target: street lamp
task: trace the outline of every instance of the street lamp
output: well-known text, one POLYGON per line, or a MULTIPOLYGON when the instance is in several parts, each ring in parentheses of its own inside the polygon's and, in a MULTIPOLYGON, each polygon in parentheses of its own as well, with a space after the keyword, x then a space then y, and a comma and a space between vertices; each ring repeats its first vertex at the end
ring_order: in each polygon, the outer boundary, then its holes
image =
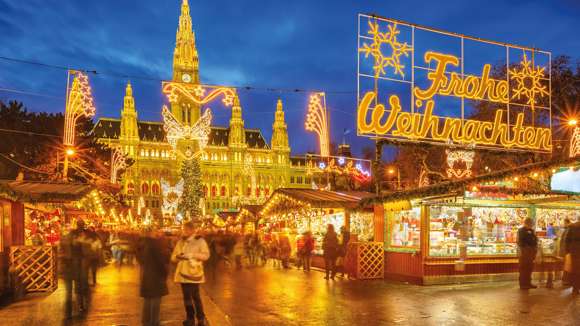
POLYGON ((63 179, 66 180, 67 178, 68 173, 69 157, 70 157, 74 156, 76 152, 74 148, 70 147, 67 147, 65 150, 65 154, 63 172, 63 179))

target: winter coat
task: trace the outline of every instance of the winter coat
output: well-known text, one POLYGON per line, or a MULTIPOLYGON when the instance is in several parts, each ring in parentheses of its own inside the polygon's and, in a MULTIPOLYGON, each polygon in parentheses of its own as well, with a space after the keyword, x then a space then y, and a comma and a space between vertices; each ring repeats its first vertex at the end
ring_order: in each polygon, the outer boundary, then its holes
POLYGON ((568 229, 568 232, 564 241, 565 241, 566 251, 572 255, 576 257, 580 257, 580 222, 577 222, 570 225, 568 229))
POLYGON ((324 252, 323 255, 328 258, 335 258, 338 256, 339 250, 339 241, 336 233, 334 232, 327 232, 323 240, 322 248, 324 252))
POLYGON ((141 266, 140 277, 140 296, 147 298, 156 298, 164 296, 168 294, 168 290, 166 282, 168 273, 169 255, 169 250, 162 240, 150 237, 143 237, 140 242, 137 251, 137 258, 141 266))
POLYGON ((178 264, 177 265, 174 278, 175 283, 205 283, 205 278, 203 274, 203 262, 209 259, 210 255, 208 246, 205 240, 199 236, 191 236, 190 238, 179 240, 175 247, 171 256, 171 261, 178 264), (200 281, 194 281, 184 278, 180 273, 187 271, 189 267, 185 264, 189 264, 192 266, 202 266, 202 276, 200 281), (177 258, 180 256, 184 257, 184 259, 177 258))

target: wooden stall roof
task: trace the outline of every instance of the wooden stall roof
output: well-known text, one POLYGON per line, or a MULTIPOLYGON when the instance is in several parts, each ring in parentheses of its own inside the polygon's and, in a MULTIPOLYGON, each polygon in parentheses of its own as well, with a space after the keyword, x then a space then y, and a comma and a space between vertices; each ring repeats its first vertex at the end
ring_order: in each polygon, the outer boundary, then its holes
POLYGON ((46 182, 26 181, 0 180, 0 195, 3 195, 13 200, 17 200, 34 203, 39 202, 66 202, 79 200, 95 188, 92 185, 72 183, 58 183, 46 182))
POLYGON ((553 161, 548 161, 523 165, 516 168, 502 170, 483 175, 461 180, 441 182, 436 184, 423 187, 406 190, 391 192, 383 195, 361 200, 361 205, 365 206, 375 203, 382 203, 436 196, 448 195, 462 195, 465 191, 470 189, 475 186, 482 190, 490 192, 500 192, 523 195, 561 195, 557 197, 565 196, 572 200, 576 200, 578 196, 570 193, 555 191, 541 191, 530 189, 517 189, 501 187, 495 187, 479 186, 482 184, 500 181, 513 176, 523 175, 527 175, 535 171, 554 169, 564 166, 576 166, 580 165, 580 158, 553 161))
POLYGON ((322 208, 354 208, 358 207, 361 200, 371 198, 375 196, 374 194, 367 192, 345 191, 333 191, 310 189, 278 188, 264 204, 260 214, 265 216, 274 211, 282 211, 292 209, 287 200, 282 200, 279 198, 287 198, 307 204, 313 207, 322 208))

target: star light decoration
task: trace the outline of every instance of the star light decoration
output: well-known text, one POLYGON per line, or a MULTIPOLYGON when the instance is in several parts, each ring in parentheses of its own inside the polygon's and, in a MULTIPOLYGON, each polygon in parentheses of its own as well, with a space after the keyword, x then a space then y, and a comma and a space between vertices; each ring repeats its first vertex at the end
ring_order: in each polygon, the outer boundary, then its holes
POLYGON ((112 151, 111 156, 111 174, 110 181, 113 185, 117 183, 117 176, 119 171, 127 168, 126 157, 125 155, 119 147, 117 147, 112 151))
POLYGON ((82 116, 89 118, 94 116, 96 110, 94 104, 90 84, 89 86, 88 76, 78 71, 69 71, 74 76, 73 81, 67 96, 65 111, 65 121, 63 142, 65 146, 74 146, 75 142, 75 128, 77 120, 82 116))
POLYGON ((161 177, 161 187, 163 199, 163 203, 161 209, 163 215, 171 215, 176 213, 178 207, 179 201, 182 195, 184 186, 184 180, 182 179, 172 187, 169 182, 161 177))
POLYGON ((475 152, 470 150, 452 150, 446 149, 447 157, 447 163, 448 167, 446 171, 449 178, 453 178, 460 179, 472 176, 472 172, 471 170, 475 156, 475 152), (456 165, 460 163, 465 163, 466 169, 456 168, 456 165))
POLYGON ((366 59, 370 56, 373 56, 375 62, 373 68, 376 78, 386 74, 385 68, 392 67, 396 76, 398 74, 404 77, 404 66, 401 62, 401 57, 404 56, 408 57, 413 48, 406 43, 402 43, 397 40, 397 35, 401 33, 397 28, 397 24, 387 24, 388 31, 384 32, 380 32, 378 23, 369 21, 368 23, 369 27, 368 34, 372 36, 373 41, 371 44, 363 43, 363 47, 358 50, 364 54, 366 59), (388 45, 391 50, 391 54, 387 57, 381 49, 384 45, 388 45))
POLYGON ((525 51, 523 54, 523 59, 518 66, 510 70, 511 79, 516 81, 516 85, 513 90, 512 99, 521 99, 522 95, 526 100, 526 104, 530 105, 533 111, 537 102, 537 97, 548 96, 549 92, 544 84, 543 86, 541 80, 544 79, 545 71, 545 67, 536 66, 534 67, 532 62, 528 60, 525 51))
POLYGON ((326 105, 325 97, 325 93, 321 92, 310 95, 310 101, 309 99, 308 112, 306 117, 305 126, 305 130, 314 132, 318 135, 320 148, 320 155, 327 158, 330 154, 328 125, 326 105))

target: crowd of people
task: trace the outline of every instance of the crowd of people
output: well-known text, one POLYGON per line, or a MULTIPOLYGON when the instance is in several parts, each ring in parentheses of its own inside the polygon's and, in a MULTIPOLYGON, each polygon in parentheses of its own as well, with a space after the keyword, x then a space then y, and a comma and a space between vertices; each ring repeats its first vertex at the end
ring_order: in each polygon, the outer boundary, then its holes
POLYGON ((533 226, 533 220, 530 218, 526 218, 522 226, 518 231, 518 237, 517 242, 519 250, 519 285, 522 290, 536 289, 537 285, 532 284, 532 273, 536 270, 542 272, 542 277, 546 278, 546 287, 551 288, 556 277, 561 272, 562 286, 572 286, 572 293, 576 295, 580 294, 580 221, 573 223, 567 219, 564 222, 564 226, 557 231, 553 230, 546 235, 553 239, 556 244, 554 254, 556 261, 547 261, 543 254, 543 252, 533 226))

